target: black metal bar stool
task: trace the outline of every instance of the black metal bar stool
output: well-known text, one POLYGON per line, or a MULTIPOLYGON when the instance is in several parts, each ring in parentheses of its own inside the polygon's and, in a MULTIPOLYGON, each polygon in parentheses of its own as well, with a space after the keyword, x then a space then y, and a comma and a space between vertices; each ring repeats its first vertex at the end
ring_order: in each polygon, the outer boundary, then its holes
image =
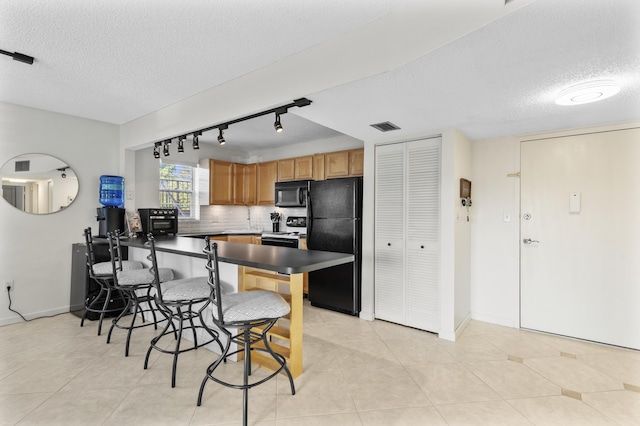
POLYGON ((155 277, 153 284, 155 291, 155 302, 161 313, 167 318, 167 323, 161 333, 152 339, 145 358, 144 368, 147 369, 150 354, 153 349, 173 355, 172 376, 171 385, 175 388, 178 357, 181 353, 199 348, 215 341, 222 351, 222 345, 219 339, 219 334, 204 325, 203 312, 210 304, 210 289, 207 277, 195 277, 161 282, 157 265, 154 235, 149 234, 147 244, 150 250, 148 258, 152 264, 151 268, 155 277), (173 334, 177 345, 172 349, 166 349, 159 342, 168 334, 173 334), (191 330, 193 338, 193 344, 185 348, 181 347, 182 334, 186 330, 191 330), (199 341, 197 334, 198 329, 206 330, 210 337, 199 341), (176 334, 174 321, 178 325, 176 334), (169 327, 174 327, 173 331, 169 331, 169 327))
POLYGON ((135 261, 123 261, 120 251, 117 255, 118 260, 115 264, 110 261, 96 263, 91 227, 84 229, 85 242, 86 244, 86 259, 89 277, 98 283, 100 287, 98 295, 94 297, 88 294, 85 303, 85 309, 81 321, 81 327, 83 326, 88 313, 91 312, 99 314, 99 322, 97 335, 101 335, 102 322, 106 314, 115 315, 121 313, 124 305, 124 297, 118 290, 113 287, 115 273, 119 271, 126 271, 143 269, 143 263, 135 261), (118 307, 108 306, 118 300, 122 302, 118 307))
POLYGON ((295 395, 295 388, 292 376, 286 364, 285 358, 271 349, 267 336, 269 331, 279 319, 290 312, 290 306, 278 293, 265 290, 259 290, 226 294, 221 291, 218 266, 217 243, 212 244, 207 236, 205 251, 208 260, 206 265, 209 275, 209 284, 212 288, 211 297, 213 308, 213 323, 228 337, 225 347, 219 358, 207 368, 206 374, 202 382, 198 396, 197 405, 201 405, 204 388, 209 379, 222 385, 243 391, 243 424, 247 426, 248 404, 248 390, 269 380, 284 370, 288 377, 292 395, 295 395), (215 369, 230 356, 238 353, 244 353, 244 370, 242 384, 231 383, 214 376, 215 369), (250 382, 249 377, 251 373, 251 351, 260 351, 268 353, 281 366, 262 380, 250 382), (237 344, 239 349, 229 353, 231 343, 237 344), (234 330, 236 334, 229 331, 234 330))
MULTIPOLYGON (((156 313, 157 309, 154 300, 154 288, 153 283, 155 276, 151 269, 139 269, 135 270, 118 271, 113 278, 113 287, 125 296, 126 304, 124 309, 112 322, 107 339, 107 344, 110 343, 112 333, 115 328, 127 330, 127 334, 125 346, 125 356, 128 356, 132 331, 137 328, 153 325, 156 330, 158 322, 156 313), (131 323, 124 324, 123 318, 131 314, 131 323), (146 321, 145 313, 151 313, 153 321, 146 321), (136 318, 141 317, 142 323, 136 325, 136 318)), ((107 233, 112 265, 115 271, 121 251, 120 231, 116 230, 113 234, 107 233)), ((158 276, 161 283, 174 279, 174 270, 167 268, 158 268, 158 276)))

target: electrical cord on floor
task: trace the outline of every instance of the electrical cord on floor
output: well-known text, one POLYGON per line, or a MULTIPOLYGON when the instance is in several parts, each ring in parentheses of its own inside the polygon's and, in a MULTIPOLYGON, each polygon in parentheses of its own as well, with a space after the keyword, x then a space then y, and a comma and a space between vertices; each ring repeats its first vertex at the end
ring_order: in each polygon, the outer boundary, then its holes
POLYGON ((9 305, 8 309, 12 312, 13 312, 19 315, 25 322, 28 321, 22 314, 15 310, 11 308, 12 303, 10 287, 7 287, 8 298, 9 300, 9 305))

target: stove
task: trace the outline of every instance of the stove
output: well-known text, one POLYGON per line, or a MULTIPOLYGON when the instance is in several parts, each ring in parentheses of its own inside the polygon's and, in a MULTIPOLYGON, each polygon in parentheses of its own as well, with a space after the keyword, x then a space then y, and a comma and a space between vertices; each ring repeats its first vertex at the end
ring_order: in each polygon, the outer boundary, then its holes
POLYGON ((299 242, 300 238, 306 236, 297 232, 263 232, 261 237, 262 245, 280 246, 284 247, 299 248, 299 242))

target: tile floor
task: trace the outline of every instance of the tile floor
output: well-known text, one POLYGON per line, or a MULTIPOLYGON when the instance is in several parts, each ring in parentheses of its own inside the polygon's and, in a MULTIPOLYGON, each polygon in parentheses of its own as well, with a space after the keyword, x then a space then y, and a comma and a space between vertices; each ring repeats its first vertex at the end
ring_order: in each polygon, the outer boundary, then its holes
MULTIPOLYGON (((287 380, 281 376, 250 391, 250 424, 263 426, 346 425, 640 425, 640 352, 632 351, 472 321, 456 343, 444 341, 431 334, 380 321, 369 322, 305 305, 304 355, 305 373, 295 380, 297 395, 290 395, 287 380)), ((68 314, 0 327, 0 425, 237 425, 241 423, 241 392, 208 382, 202 407, 196 407, 196 398, 203 372, 215 355, 204 349, 181 355, 176 389, 170 387, 170 357, 154 352, 149 370, 142 369, 144 356, 153 328, 135 331, 129 358, 124 358, 123 331, 116 331, 110 344, 106 344, 106 336, 96 336, 97 324, 89 321, 80 329, 78 317, 68 314)), ((227 363, 224 373, 238 377, 242 373, 237 363, 227 363)), ((256 368, 255 375, 265 374, 256 368)))

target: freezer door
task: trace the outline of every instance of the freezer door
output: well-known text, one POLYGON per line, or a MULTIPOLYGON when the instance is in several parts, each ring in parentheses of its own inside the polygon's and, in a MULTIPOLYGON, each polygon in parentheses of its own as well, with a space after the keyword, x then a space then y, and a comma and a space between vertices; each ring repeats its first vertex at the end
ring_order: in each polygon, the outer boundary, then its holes
POLYGON ((348 218, 361 217, 362 195, 362 177, 351 178, 333 179, 322 181, 311 181, 309 184, 309 190, 307 203, 308 209, 307 215, 310 217, 321 218, 348 218))
POLYGON ((309 218, 307 224, 307 248, 311 250, 318 250, 344 253, 355 254, 358 246, 358 239, 360 234, 359 230, 361 219, 327 219, 309 218))

